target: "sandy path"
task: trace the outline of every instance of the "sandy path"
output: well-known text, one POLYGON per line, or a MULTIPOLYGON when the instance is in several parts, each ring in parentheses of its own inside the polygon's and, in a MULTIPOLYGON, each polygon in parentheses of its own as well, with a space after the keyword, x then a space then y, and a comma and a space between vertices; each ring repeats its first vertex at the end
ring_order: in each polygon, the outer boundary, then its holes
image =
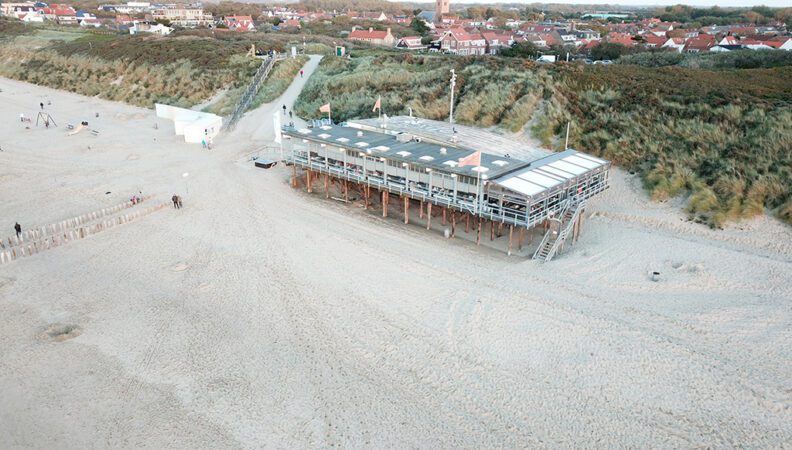
POLYGON ((0 267, 0 447, 204 447, 478 447, 782 447, 792 440, 790 397, 792 333, 790 230, 765 218, 718 233, 684 221, 672 204, 650 204, 631 178, 616 173, 613 189, 594 204, 580 243, 549 265, 515 258, 433 233, 288 188, 285 171, 255 169, 240 156, 269 143, 273 109, 292 102, 305 80, 297 79, 281 99, 247 114, 232 135, 221 138, 212 152, 181 143, 148 111, 0 79, 1 154, 0 158, 0 217, 36 224, 91 210, 136 189, 168 196, 174 190, 185 195, 185 209, 163 211, 105 233, 0 267), (66 130, 26 130, 17 122, 19 110, 45 95, 52 99, 55 117, 78 122, 84 111, 99 111, 99 136, 62 137, 66 130), (43 332, 55 323, 78 325, 81 335, 56 343, 43 332), (662 271, 660 283, 647 280, 648 269, 662 271), (180 175, 188 171, 189 196, 180 175))

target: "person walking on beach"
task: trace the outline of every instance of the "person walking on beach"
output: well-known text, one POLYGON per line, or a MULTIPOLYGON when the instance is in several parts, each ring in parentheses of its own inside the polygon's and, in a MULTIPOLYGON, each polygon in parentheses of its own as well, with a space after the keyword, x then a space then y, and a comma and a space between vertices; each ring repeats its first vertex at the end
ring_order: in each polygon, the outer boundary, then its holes
POLYGON ((201 143, 202 143, 202 146, 205 150, 207 147, 206 141, 204 138, 201 143))
POLYGON ((40 105, 41 110, 45 109, 44 108, 44 104, 45 103, 41 102, 40 105))
POLYGON ((299 73, 300 73, 300 77, 303 78, 304 73, 305 72, 301 69, 299 73))
POLYGON ((17 238, 19 238, 21 234, 22 230, 21 225, 17 222, 14 227, 16 234, 17 238))
POLYGON ((289 114, 290 119, 294 118, 293 117, 293 113, 290 109, 289 114))
POLYGON ((177 201, 178 197, 174 194, 172 197, 172 201, 175 209, 178 209, 178 205, 177 201))
POLYGON ((176 196, 177 201, 178 209, 181 209, 182 207, 182 200, 181 196, 176 196))
POLYGON ((287 106, 285 104, 282 106, 283 112, 284 116, 285 115, 287 110, 287 106))

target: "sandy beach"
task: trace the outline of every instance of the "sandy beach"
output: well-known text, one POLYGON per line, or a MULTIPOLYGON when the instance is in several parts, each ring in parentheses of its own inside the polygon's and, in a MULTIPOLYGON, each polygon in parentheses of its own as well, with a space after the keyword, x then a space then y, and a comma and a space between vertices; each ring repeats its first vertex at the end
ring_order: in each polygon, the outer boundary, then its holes
POLYGON ((287 168, 256 169, 248 159, 261 148, 273 145, 272 112, 292 103, 319 60, 314 58, 281 99, 247 114, 233 132, 219 138, 211 152, 183 142, 154 111, 0 79, 0 237, 11 236, 15 221, 30 229, 118 204, 139 193, 169 204, 172 193, 183 195, 184 209, 166 208, 100 233, 0 266, 0 448, 317 448, 706 447, 784 448, 792 439, 792 229, 766 216, 716 231, 688 221, 678 201, 650 202, 634 176, 615 170, 612 188, 590 204, 580 241, 551 262, 543 264, 421 227, 289 187, 287 168), (58 127, 34 126, 42 101, 58 127), (69 137, 67 125, 88 121, 90 130, 69 137), (20 112, 34 119, 28 130, 19 119, 20 112))

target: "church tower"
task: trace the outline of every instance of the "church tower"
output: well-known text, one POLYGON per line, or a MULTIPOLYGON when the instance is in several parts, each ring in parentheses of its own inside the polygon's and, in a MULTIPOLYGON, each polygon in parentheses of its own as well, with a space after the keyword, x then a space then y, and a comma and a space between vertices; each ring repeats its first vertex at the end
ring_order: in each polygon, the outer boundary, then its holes
POLYGON ((436 11, 435 20, 437 23, 440 19, 440 16, 444 14, 449 14, 449 4, 450 0, 436 0, 436 11))

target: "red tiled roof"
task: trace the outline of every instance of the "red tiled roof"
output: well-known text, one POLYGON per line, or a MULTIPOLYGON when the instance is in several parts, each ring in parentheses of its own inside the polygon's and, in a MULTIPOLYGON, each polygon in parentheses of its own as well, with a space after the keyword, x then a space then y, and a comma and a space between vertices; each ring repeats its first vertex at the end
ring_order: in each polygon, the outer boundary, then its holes
POLYGON ((387 31, 383 31, 371 30, 373 31, 365 30, 355 30, 350 33, 349 36, 350 39, 358 38, 361 39, 385 39, 387 35, 387 31))

